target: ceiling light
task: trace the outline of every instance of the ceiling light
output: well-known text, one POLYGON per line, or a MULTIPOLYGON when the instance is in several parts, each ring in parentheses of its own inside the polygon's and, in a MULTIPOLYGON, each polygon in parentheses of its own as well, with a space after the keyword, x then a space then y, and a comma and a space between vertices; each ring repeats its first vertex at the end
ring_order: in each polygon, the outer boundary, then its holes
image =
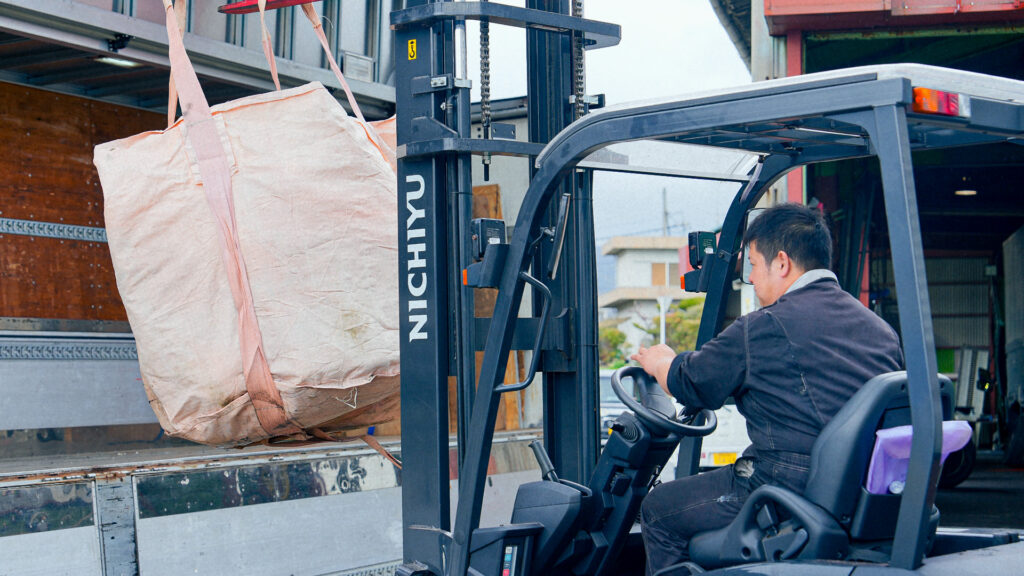
POLYGON ((102 56, 95 59, 97 60, 95 61, 107 64, 124 68, 135 68, 141 66, 141 64, 137 62, 116 57, 106 56, 102 56))
POLYGON ((960 185, 955 189, 954 194, 957 196, 968 197, 977 195, 977 191, 974 186, 969 176, 962 176, 960 185))

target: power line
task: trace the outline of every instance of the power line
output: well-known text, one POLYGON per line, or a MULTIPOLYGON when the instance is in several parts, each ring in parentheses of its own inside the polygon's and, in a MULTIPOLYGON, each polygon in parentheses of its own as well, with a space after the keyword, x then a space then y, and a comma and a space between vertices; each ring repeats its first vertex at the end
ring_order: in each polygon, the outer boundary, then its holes
MULTIPOLYGON (((618 233, 611 235, 596 238, 595 241, 601 243, 611 239, 612 238, 620 236, 634 236, 649 235, 655 233, 660 232, 664 229, 660 227, 622 233, 618 233)), ((680 229, 684 231, 686 230, 683 224, 669 224, 666 230, 680 229)))

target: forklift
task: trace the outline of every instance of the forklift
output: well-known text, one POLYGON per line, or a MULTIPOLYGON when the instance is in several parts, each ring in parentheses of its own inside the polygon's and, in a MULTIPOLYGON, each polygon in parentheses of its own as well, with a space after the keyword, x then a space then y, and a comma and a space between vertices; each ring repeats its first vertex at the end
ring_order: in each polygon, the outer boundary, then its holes
POLYGON ((744 256, 741 240, 751 211, 769 188, 789 171, 815 163, 877 158, 893 263, 906 370, 878 376, 866 384, 823 431, 814 449, 808 486, 802 495, 773 485, 756 489, 730 526, 691 539, 692 562, 658 574, 961 574, 966 569, 1004 574, 1024 551, 1017 534, 979 530, 941 531, 934 501, 939 476, 943 421, 952 418, 952 385, 938 373, 913 172, 913 152, 1020 140, 1024 135, 1024 82, 920 65, 894 65, 849 69, 755 83, 733 89, 596 111, 573 77, 583 49, 615 45, 619 27, 584 19, 563 0, 528 0, 526 9, 481 2, 411 2, 391 16, 397 47, 399 246, 402 372, 403 552, 402 576, 642 574, 644 556, 635 522, 640 504, 678 445, 680 467, 696 474, 701 437, 714 433, 714 412, 681 412, 638 367, 623 368, 613 376, 613 388, 626 406, 600 455, 597 434, 597 318, 591 170, 585 168, 591 154, 618 142, 649 141, 707 146, 749 152, 758 159, 733 197, 718 238, 704 233, 684 280, 686 290, 707 293, 697 341, 698 348, 722 330, 728 299, 744 256), (465 75, 465 22, 469 18, 527 29, 530 143, 501 138, 496 127, 482 139, 470 138, 469 83, 465 75), (481 509, 500 395, 528 387, 536 373, 543 373, 544 441, 532 444, 543 480, 520 485, 507 525, 480 528, 481 509), (533 159, 531 180, 509 238, 503 221, 470 219, 471 161, 515 154, 533 159), (863 485, 877 429, 911 424, 914 429, 904 488, 900 494, 869 492, 863 485), (452 524, 449 498, 448 377, 457 379, 459 499, 452 524), (485 287, 499 290, 492 318, 474 319, 472 290, 485 287), (526 380, 504 383, 509 351, 530 350, 526 380), (484 351, 478 379, 474 379, 476 351, 484 351), (531 296, 527 317, 521 317, 527 286, 531 296), (624 380, 633 380, 639 398, 625 390, 624 380))

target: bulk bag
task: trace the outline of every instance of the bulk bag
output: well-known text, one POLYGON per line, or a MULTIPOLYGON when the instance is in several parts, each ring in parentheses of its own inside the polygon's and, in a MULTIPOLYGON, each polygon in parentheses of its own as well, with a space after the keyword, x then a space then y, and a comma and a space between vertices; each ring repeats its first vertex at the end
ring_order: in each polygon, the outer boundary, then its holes
POLYGON ((388 405, 392 418, 397 408, 399 356, 396 177, 371 126, 348 115, 320 83, 249 97, 209 107, 185 51, 169 0, 165 0, 173 77, 184 116, 164 131, 148 132, 96 146, 94 158, 104 194, 107 237, 118 285, 136 341, 141 372, 150 403, 167 434, 210 445, 242 445, 273 439, 327 439, 331 430, 345 428, 345 415, 387 417, 379 407, 388 405))

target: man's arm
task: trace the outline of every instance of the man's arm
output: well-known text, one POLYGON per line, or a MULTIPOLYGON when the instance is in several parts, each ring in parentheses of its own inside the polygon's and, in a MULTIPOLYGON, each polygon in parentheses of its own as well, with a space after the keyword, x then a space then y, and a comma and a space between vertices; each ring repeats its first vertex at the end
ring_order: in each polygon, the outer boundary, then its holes
POLYGON ((677 354, 665 344, 659 344, 648 348, 641 347, 636 353, 631 356, 631 359, 639 363, 644 370, 650 375, 655 377, 661 387, 666 393, 671 395, 667 384, 670 367, 677 354))
POLYGON ((630 358, 639 363, 647 373, 655 377, 662 388, 686 406, 714 409, 720 408, 728 397, 735 394, 746 378, 747 364, 746 318, 740 318, 715 338, 705 344, 700 351, 677 354, 667 346, 660 344, 646 349, 642 348, 630 358))

